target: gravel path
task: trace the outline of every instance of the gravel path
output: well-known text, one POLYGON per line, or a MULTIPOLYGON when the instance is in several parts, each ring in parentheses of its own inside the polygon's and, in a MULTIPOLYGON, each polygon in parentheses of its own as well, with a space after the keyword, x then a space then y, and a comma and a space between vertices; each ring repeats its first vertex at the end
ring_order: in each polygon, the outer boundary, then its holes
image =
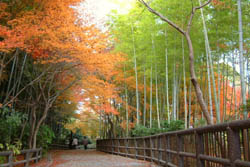
POLYGON ((96 151, 97 150, 86 150, 88 151, 82 150, 54 150, 49 153, 49 158, 45 159, 44 159, 39 163, 31 167, 157 167, 156 165, 149 162, 138 160, 133 159, 115 155, 108 154, 96 151))

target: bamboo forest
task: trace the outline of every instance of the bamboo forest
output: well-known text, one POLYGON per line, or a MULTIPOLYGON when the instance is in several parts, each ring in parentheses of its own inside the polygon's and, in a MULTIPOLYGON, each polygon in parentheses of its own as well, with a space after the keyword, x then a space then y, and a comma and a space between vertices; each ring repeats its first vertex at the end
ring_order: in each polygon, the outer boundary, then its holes
MULTIPOLYGON (((194 129, 194 136, 198 133, 195 128, 217 127, 224 125, 228 128, 235 127, 229 123, 236 121, 239 130, 239 150, 241 150, 241 161, 250 166, 250 125, 250 4, 250 0, 0 0, 0 165, 9 162, 7 154, 1 152, 11 151, 19 160, 26 149, 36 150, 42 148, 42 155, 56 159, 59 153, 53 154, 56 146, 63 145, 72 149, 84 146, 106 152, 108 148, 108 139, 132 139, 144 140, 144 148, 147 147, 147 136, 176 133, 179 143, 179 130, 188 133, 194 129), (85 146, 86 137, 88 141, 85 146)), ((215 144, 222 153, 223 148, 230 150, 231 146, 223 140, 237 141, 230 138, 230 131, 218 132, 213 137, 204 135, 204 149, 213 150, 215 144), (210 147, 209 139, 216 141, 210 147)), ((141 155, 140 151, 136 150, 140 145, 129 146, 118 140, 118 146, 114 146, 116 140, 112 140, 111 152, 123 153, 127 155, 132 154, 141 155), (122 150, 124 146, 128 147, 126 152, 122 150), (135 151, 128 150, 135 146, 135 151)), ((169 151, 170 155, 178 154, 179 160, 170 161, 177 166, 194 166, 192 161, 182 160, 179 150, 175 153, 169 151)), ((160 157, 164 157, 165 153, 153 153, 151 144, 151 154, 144 150, 144 160, 148 160, 145 156, 157 156, 159 162, 160 157)), ((216 166, 204 159, 204 163, 197 160, 197 166, 216 166)), ((32 153, 26 154, 27 166, 29 157, 32 153)), ((183 149, 187 152, 184 139, 183 149)), ((221 153, 222 157, 227 158, 226 154, 221 153)), ((162 158, 162 161, 171 162, 162 158)), ((228 153, 231 164, 236 162, 232 162, 228 153)), ((212 156, 211 152, 206 156, 212 156)))

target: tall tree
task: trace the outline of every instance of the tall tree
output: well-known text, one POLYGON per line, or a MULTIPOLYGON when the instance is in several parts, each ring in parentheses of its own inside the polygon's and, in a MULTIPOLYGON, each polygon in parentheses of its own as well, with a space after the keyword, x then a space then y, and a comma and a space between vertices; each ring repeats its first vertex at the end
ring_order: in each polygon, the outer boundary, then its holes
POLYGON ((189 64, 190 70, 191 80, 195 89, 197 98, 203 113, 204 113, 206 119, 208 124, 213 124, 213 123, 210 116, 208 112, 208 109, 203 97, 203 93, 202 92, 195 73, 194 64, 194 53, 193 44, 190 35, 190 31, 192 23, 192 21, 196 11, 208 5, 211 1, 212 0, 209 0, 203 4, 199 6, 195 7, 192 7, 192 11, 190 17, 188 21, 188 24, 185 31, 181 28, 166 17, 164 16, 160 13, 151 8, 144 0, 137 0, 140 2, 152 13, 156 15, 161 19, 166 22, 171 26, 174 28, 183 35, 186 39, 188 44, 189 50, 189 64))
MULTIPOLYGON (((246 106, 246 92, 245 75, 245 70, 243 52, 243 36, 242 19, 242 15, 241 4, 241 0, 237 0, 238 12, 238 18, 239 34, 239 53, 240 69, 240 74, 241 86, 241 90, 242 104, 245 106, 246 106)), ((244 117, 246 120, 247 116, 247 112, 245 107, 242 107, 244 108, 244 117)))

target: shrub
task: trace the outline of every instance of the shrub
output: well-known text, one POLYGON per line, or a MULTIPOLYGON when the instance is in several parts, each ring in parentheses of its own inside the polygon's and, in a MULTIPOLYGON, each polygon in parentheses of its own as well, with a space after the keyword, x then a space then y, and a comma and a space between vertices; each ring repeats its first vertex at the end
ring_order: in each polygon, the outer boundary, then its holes
POLYGON ((142 125, 137 125, 131 132, 131 136, 136 137, 147 136, 156 134, 166 132, 180 130, 184 129, 184 122, 180 120, 176 120, 178 121, 171 121, 169 124, 168 121, 162 121, 161 124, 161 128, 158 128, 156 123, 154 121, 152 128, 148 128, 142 125))
POLYGON ((165 128, 164 132, 175 131, 184 129, 184 122, 181 120, 178 120, 174 121, 170 121, 169 125, 165 120, 163 123, 164 126, 161 127, 165 128))
POLYGON ((134 137, 146 136, 151 135, 150 130, 150 129, 142 125, 136 125, 134 129, 131 131, 131 135, 134 137))
POLYGON ((49 145, 53 142, 52 141, 55 137, 54 132, 49 128, 50 127, 46 125, 42 125, 39 130, 38 134, 37 135, 37 148, 41 147, 45 150, 47 150, 49 145))
POLYGON ((194 124, 196 126, 194 127, 199 127, 207 125, 206 124, 206 120, 202 119, 198 119, 200 120, 196 120, 194 124))
POLYGON ((243 105, 243 103, 240 107, 240 113, 243 114, 244 114, 244 112, 245 110, 248 114, 248 118, 250 118, 250 114, 249 116, 250 110, 250 97, 248 100, 247 98, 246 105, 243 105))
POLYGON ((17 112, 6 107, 1 109, 0 110, 0 151, 13 151, 15 155, 16 154, 19 154, 22 146, 21 140, 20 142, 19 138, 19 133, 21 125, 24 119, 26 119, 27 116, 26 115, 19 112, 17 112))

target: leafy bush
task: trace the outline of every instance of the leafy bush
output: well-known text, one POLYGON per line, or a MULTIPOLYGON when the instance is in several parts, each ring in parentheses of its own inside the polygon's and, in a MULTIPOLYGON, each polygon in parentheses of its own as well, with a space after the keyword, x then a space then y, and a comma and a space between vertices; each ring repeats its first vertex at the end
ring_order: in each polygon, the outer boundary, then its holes
POLYGON ((153 126, 152 128, 148 128, 142 125, 137 125, 131 132, 131 136, 136 137, 147 136, 156 134, 166 132, 180 130, 184 129, 184 122, 180 120, 176 120, 178 121, 171 121, 168 125, 168 121, 162 121, 161 124, 161 128, 156 127, 157 125, 154 121, 153 126))
POLYGON ((37 148, 41 147, 45 150, 47 150, 49 145, 53 142, 52 141, 55 137, 54 132, 49 128, 50 127, 46 125, 42 125, 39 130, 38 134, 37 135, 37 148))
POLYGON ((150 135, 150 129, 142 125, 139 125, 135 126, 135 127, 131 132, 133 137, 137 137, 146 136, 150 135))
POLYGON ((69 140, 70 137, 69 136, 71 135, 71 131, 62 127, 59 132, 55 132, 54 130, 55 136, 55 137, 52 142, 53 143, 61 144, 65 144, 67 140, 69 140))
POLYGON ((26 115, 19 112, 15 112, 14 110, 10 110, 9 108, 2 108, 4 109, 0 109, 0 150, 4 151, 6 150, 10 151, 9 150, 14 152, 14 154, 19 154, 22 146, 21 140, 20 142, 19 138, 19 133, 21 125, 24 119, 28 118, 27 117, 26 115))
MULTIPOLYGON (((250 97, 248 100, 247 98, 246 105, 241 105, 240 107, 240 111, 243 115, 245 110, 248 114, 249 116, 250 111, 250 97)), ((250 117, 249 117, 249 118, 250 118, 250 117)))
POLYGON ((13 111, 11 111, 7 108, 5 108, 0 110, 0 143, 11 143, 13 139, 18 138, 17 133, 18 135, 19 128, 22 123, 22 116, 20 113, 13 111))
POLYGON ((198 119, 200 120, 196 120, 194 124, 196 126, 194 127, 199 127, 207 125, 206 124, 206 120, 202 119, 198 119))
MULTIPOLYGON (((55 137, 54 133, 49 126, 45 125, 41 125, 38 132, 37 137, 37 148, 38 148, 42 147, 44 151, 48 150, 49 145, 50 145, 55 137)), ((30 126, 31 125, 27 124, 24 130, 22 141, 23 145, 23 148, 29 148, 28 141, 29 141, 30 133, 30 126)))
POLYGON ((184 122, 181 120, 177 120, 175 121, 170 121, 170 123, 169 123, 166 121, 161 122, 161 126, 163 130, 163 132, 175 131, 184 129, 184 122))

